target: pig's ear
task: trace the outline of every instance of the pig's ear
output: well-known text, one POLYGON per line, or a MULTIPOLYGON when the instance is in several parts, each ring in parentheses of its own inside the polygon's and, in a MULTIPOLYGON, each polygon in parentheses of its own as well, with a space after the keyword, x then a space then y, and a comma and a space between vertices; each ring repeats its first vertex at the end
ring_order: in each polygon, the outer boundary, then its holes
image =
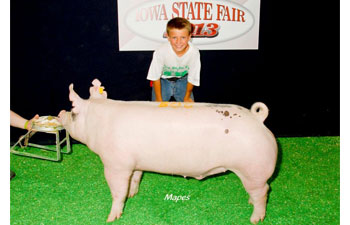
POLYGON ((97 79, 94 79, 92 82, 93 86, 101 86, 101 82, 97 79))
POLYGON ((69 98, 72 103, 72 107, 73 105, 72 111, 77 114, 80 112, 83 102, 83 98, 82 100, 79 95, 75 92, 73 88, 73 84, 72 83, 69 87, 69 92, 70 90, 69 97, 69 98))
POLYGON ((107 99, 107 92, 105 91, 103 86, 101 86, 101 82, 97 79, 94 79, 92 83, 94 85, 89 89, 90 95, 90 99, 107 99))

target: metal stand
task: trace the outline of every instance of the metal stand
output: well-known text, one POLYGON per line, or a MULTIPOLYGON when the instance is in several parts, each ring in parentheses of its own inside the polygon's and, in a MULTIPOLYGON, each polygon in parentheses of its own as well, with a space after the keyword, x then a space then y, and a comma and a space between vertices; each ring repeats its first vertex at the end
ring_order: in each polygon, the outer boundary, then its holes
POLYGON ((10 152, 14 154, 19 155, 36 158, 53 161, 60 161, 61 159, 61 153, 68 154, 71 152, 69 134, 66 130, 66 136, 61 142, 60 140, 59 133, 60 129, 56 129, 58 130, 48 131, 41 131, 33 130, 29 131, 24 135, 20 137, 16 144, 14 144, 11 148, 10 152), (43 132, 56 135, 56 147, 54 148, 46 146, 30 143, 29 144, 29 139, 37 132, 43 132), (51 151, 56 152, 56 156, 55 157, 51 156, 45 156, 33 153, 25 152, 25 151, 29 146, 34 147, 39 149, 37 150, 51 151), (65 142, 66 141, 67 150, 62 152, 61 148, 61 144, 65 142), (23 151, 16 150, 15 148, 18 144, 22 150, 23 151), (22 146, 22 140, 24 140, 24 144, 22 146))

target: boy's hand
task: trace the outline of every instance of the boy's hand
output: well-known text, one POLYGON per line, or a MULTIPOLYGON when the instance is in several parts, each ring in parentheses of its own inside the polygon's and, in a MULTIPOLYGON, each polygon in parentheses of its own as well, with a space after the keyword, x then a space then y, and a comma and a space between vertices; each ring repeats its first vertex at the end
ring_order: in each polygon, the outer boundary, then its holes
POLYGON ((194 102, 194 100, 190 98, 193 89, 193 85, 189 82, 187 84, 186 93, 184 97, 184 102, 194 102))
POLYGON ((189 97, 187 99, 185 96, 184 101, 185 102, 194 102, 194 100, 189 97))

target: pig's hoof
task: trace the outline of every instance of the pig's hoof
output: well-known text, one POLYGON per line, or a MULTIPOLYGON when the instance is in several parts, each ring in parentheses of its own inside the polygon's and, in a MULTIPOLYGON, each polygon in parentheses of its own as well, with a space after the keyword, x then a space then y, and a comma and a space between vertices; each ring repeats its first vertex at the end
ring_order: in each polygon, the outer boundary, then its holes
POLYGON ((115 220, 113 219, 108 218, 106 222, 109 223, 109 222, 113 222, 115 220))
POLYGON ((137 193, 137 191, 135 192, 130 192, 128 196, 128 198, 134 197, 137 193))
POLYGON ((113 219, 109 214, 107 221, 108 222, 113 222, 115 220, 115 216, 113 219))
POLYGON ((256 224, 260 221, 263 221, 265 216, 266 215, 252 215, 250 219, 250 222, 254 224, 256 224))
POLYGON ((108 217, 107 222, 112 222, 116 219, 119 219, 121 217, 122 213, 123 212, 116 214, 118 215, 114 215, 110 214, 108 217))
POLYGON ((136 194, 137 193, 129 193, 128 198, 134 197, 136 194))
POLYGON ((130 198, 135 196, 138 192, 138 187, 131 187, 129 191, 128 197, 130 198))

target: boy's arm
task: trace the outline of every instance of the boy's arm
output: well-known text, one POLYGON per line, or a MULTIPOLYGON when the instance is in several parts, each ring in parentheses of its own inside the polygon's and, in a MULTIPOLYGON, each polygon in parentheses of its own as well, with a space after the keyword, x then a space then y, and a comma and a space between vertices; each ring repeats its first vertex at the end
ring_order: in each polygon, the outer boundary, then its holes
POLYGON ((157 103, 158 102, 162 102, 161 87, 161 83, 160 78, 159 80, 153 81, 153 86, 155 93, 157 103))
POLYGON ((184 102, 194 102, 193 99, 189 98, 191 97, 191 94, 193 89, 193 85, 189 82, 187 82, 187 84, 186 93, 184 98, 184 102))

